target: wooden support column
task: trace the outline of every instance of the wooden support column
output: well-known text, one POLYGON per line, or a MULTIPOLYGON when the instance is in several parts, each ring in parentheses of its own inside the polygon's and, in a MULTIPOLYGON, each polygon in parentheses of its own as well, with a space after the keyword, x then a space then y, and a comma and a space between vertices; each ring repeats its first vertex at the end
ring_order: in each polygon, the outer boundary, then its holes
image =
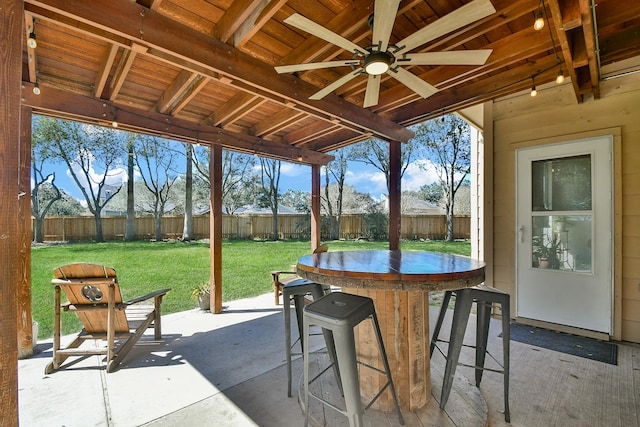
POLYGON ((21 280, 19 272, 19 256, 20 230, 18 220, 18 143, 20 136, 20 105, 23 29, 24 18, 23 11, 24 5, 22 0, 4 0, 0 9, 0 86, 0 196, 2 201, 0 205, 0 298, 0 374, 0 426, 18 426, 17 310, 17 287, 21 280))
POLYGON ((311 182, 311 251, 313 251, 321 245, 321 212, 320 193, 321 165, 312 165, 311 182))
POLYGON ((31 210, 30 185, 31 157, 31 131, 32 111, 30 107, 21 107, 20 125, 21 129, 19 145, 18 195, 18 241, 19 247, 17 265, 18 282, 16 282, 18 294, 18 311, 17 315, 18 341, 18 359, 27 358, 33 356, 33 344, 37 337, 33 337, 32 323, 31 296, 31 210))
POLYGON ((222 312, 222 147, 218 145, 212 145, 211 148, 209 169, 210 173, 210 234, 210 289, 211 307, 212 313, 217 314, 222 312))
POLYGON ((392 141, 389 145, 389 208, 389 250, 398 250, 400 247, 401 213, 401 143, 397 141, 392 141))

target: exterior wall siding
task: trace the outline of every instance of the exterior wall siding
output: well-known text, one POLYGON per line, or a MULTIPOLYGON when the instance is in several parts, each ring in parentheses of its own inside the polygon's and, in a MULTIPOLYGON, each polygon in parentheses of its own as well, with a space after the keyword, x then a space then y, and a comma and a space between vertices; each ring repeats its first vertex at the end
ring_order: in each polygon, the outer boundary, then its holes
POLYGON ((602 97, 598 100, 590 99, 578 104, 570 84, 542 88, 536 98, 531 98, 528 93, 498 100, 484 107, 490 111, 484 127, 491 126, 493 139, 493 152, 484 154, 493 156, 492 202, 493 216, 492 230, 493 244, 488 250, 492 250, 493 285, 514 294, 515 290, 516 186, 517 178, 515 169, 516 149, 601 135, 614 135, 614 327, 613 338, 640 343, 640 184, 640 85, 640 73, 601 82, 602 97))

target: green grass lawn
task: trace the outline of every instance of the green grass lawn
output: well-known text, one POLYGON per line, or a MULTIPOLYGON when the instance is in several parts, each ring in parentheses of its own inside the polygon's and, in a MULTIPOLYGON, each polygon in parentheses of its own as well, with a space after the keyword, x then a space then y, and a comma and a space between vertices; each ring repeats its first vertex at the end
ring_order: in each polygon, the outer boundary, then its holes
MULTIPOLYGON (((84 243, 44 246, 34 246, 32 250, 32 318, 39 323, 39 338, 51 337, 53 331, 54 295, 53 287, 50 283, 53 269, 62 265, 75 262, 89 262, 115 267, 124 299, 136 297, 161 288, 171 288, 162 305, 163 315, 195 308, 196 303, 190 296, 195 285, 208 281, 209 275, 209 245, 205 243, 171 241, 167 242, 128 242, 84 243)), ((273 270, 289 270, 299 257, 310 253, 310 243, 306 241, 283 241, 271 242, 237 240, 223 242, 223 300, 228 301, 255 296, 271 291, 270 276, 269 272, 273 270)), ((416 241, 406 241, 401 244, 402 250, 419 250, 470 255, 470 242, 416 241)), ((386 249, 389 242, 343 241, 327 242, 330 251, 364 249, 386 249)), ((75 315, 63 315, 63 334, 79 331, 82 326, 75 315)))

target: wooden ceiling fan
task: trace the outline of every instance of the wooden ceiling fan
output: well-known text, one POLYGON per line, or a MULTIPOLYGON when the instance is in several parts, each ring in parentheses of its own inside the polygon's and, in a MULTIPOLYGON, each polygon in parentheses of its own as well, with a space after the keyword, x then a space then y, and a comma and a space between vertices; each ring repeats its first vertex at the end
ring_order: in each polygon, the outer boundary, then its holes
POLYGON ((353 53, 352 59, 280 66, 274 67, 278 73, 287 73, 343 66, 352 66, 352 71, 311 96, 310 99, 319 100, 361 74, 367 74, 368 78, 363 107, 370 107, 378 104, 381 76, 386 73, 424 98, 436 93, 438 89, 402 67, 418 65, 483 65, 491 53, 492 49, 446 51, 446 52, 409 53, 414 49, 440 37, 492 14, 496 11, 490 0, 474 0, 437 20, 400 41, 395 45, 389 44, 392 31, 400 0, 376 0, 373 17, 373 34, 371 46, 361 47, 338 34, 298 14, 290 15, 284 22, 353 53))

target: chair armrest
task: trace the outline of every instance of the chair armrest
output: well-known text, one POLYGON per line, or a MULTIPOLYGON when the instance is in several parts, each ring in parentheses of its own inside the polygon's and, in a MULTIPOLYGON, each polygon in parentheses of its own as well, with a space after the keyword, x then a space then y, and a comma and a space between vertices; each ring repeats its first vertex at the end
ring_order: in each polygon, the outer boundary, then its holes
POLYGON ((122 303, 125 305, 131 305, 135 304, 154 298, 162 297, 170 291, 170 288, 166 288, 161 290, 155 291, 146 295, 135 298, 122 303))
POLYGON ((276 278, 280 275, 293 275, 297 274, 296 271, 271 271, 271 275, 276 278))

